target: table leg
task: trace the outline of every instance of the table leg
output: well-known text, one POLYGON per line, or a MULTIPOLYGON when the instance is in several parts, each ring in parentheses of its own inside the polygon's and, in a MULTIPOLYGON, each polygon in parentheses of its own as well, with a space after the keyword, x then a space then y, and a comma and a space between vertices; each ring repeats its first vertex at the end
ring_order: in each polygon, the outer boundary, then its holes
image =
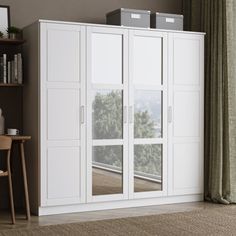
POLYGON ((23 177, 24 187, 25 197, 25 201, 26 209, 27 219, 30 220, 30 212, 29 197, 28 190, 27 177, 26 170, 25 159, 24 146, 24 142, 21 142, 20 145, 21 158, 22 166, 23 177))
POLYGON ((15 217, 14 202, 13 192, 12 183, 11 169, 10 162, 10 157, 11 153, 12 152, 8 151, 7 158, 7 166, 8 176, 9 192, 10 201, 11 211, 12 223, 15 224, 15 217))

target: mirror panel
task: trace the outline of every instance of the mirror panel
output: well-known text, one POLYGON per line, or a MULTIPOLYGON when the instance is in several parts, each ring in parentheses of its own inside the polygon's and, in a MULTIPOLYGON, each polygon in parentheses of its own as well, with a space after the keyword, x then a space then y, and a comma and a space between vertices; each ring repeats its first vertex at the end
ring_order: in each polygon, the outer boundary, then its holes
POLYGON ((162 136, 162 92, 160 91, 137 90, 136 91, 135 89, 134 98, 134 138, 161 138, 162 136))
POLYGON ((134 192, 159 191, 163 190, 162 189, 162 145, 160 144, 149 144, 147 145, 134 145, 134 192))
POLYGON ((93 155, 92 170, 92 182, 93 184, 92 189, 92 194, 95 195, 119 194, 123 193, 123 146, 93 146, 93 152, 92 157, 93 155))
POLYGON ((122 90, 97 90, 93 93, 92 116, 92 131, 93 139, 123 139, 123 94, 122 90))

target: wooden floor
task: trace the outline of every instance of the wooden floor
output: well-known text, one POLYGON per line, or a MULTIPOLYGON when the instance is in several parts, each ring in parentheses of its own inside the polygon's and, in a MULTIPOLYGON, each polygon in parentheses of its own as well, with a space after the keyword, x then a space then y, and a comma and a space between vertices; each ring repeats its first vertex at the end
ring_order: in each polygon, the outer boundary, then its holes
MULTIPOLYGON (((97 195, 116 194, 123 193, 122 175, 121 174, 96 168, 93 168, 93 195, 97 195)), ((141 179, 139 178, 135 178, 134 181, 134 188, 135 192, 157 191, 161 190, 162 186, 161 184, 150 180, 141 179)))
POLYGON ((129 217, 142 216, 164 214, 168 213, 183 212, 192 211, 196 210, 214 208, 220 208, 220 205, 216 204, 201 202, 196 203, 192 203, 178 204, 158 206, 154 206, 122 209, 91 212, 79 213, 65 214, 49 216, 45 216, 41 217, 33 216, 30 222, 27 221, 22 213, 18 213, 16 216, 16 225, 11 225, 10 214, 9 212, 0 212, 0 230, 13 229, 31 229, 40 226, 53 225, 60 224, 81 222, 101 220, 122 218, 129 217))

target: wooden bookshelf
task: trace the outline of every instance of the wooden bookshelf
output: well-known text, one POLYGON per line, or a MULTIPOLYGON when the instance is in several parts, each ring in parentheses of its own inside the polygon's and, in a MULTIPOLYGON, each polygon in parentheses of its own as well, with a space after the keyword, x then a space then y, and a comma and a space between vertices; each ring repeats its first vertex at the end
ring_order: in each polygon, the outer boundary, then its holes
POLYGON ((0 87, 21 87, 24 85, 22 84, 10 84, 0 83, 0 87))
MULTIPOLYGON (((5 127, 6 129, 12 127, 13 127, 22 131, 23 129, 23 102, 22 104, 23 98, 23 86, 22 84, 10 83, 3 83, 1 80, 0 85, 0 107, 3 111, 3 114, 5 118, 5 127)), ((4 38, 0 38, 0 57, 4 54, 8 55, 7 56, 7 61, 11 61, 14 60, 14 55, 20 53, 22 54, 23 50, 23 46, 25 42, 25 40, 20 40, 18 39, 16 40, 4 38)))
POLYGON ((21 45, 25 43, 25 40, 21 39, 14 39, 16 40, 5 38, 0 38, 0 45, 21 45))

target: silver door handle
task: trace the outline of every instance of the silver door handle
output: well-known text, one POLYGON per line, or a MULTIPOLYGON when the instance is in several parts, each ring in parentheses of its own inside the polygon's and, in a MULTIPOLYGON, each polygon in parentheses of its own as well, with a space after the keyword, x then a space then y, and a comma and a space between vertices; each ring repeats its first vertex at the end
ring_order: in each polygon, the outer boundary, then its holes
POLYGON ((172 113, 172 108, 170 105, 168 108, 168 123, 172 123, 172 118, 173 120, 172 113))
POLYGON ((123 111, 123 121, 125 125, 127 122, 127 106, 124 106, 123 111))
POLYGON ((85 107, 83 106, 81 106, 80 111, 80 116, 81 124, 84 124, 85 122, 85 107))
POLYGON ((135 122, 133 120, 133 106, 129 106, 129 123, 133 124, 131 123, 135 122))

